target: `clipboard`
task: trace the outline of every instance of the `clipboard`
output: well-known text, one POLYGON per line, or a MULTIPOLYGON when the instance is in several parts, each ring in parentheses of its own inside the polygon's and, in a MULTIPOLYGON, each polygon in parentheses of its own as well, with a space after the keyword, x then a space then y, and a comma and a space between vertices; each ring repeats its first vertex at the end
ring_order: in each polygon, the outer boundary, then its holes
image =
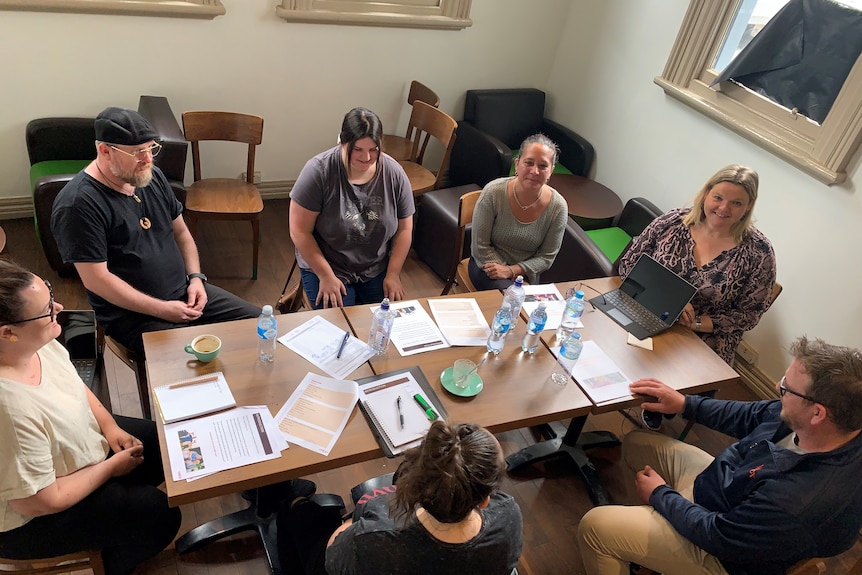
MULTIPOLYGON (((390 379, 399 374, 410 374, 419 386, 421 394, 436 412, 440 418, 444 420, 448 417, 448 413, 443 406, 439 398, 418 366, 402 369, 363 378, 356 380, 360 389, 372 387, 374 383, 390 379)), ((407 450, 419 444, 425 435, 416 440, 397 446, 392 443, 380 422, 364 400, 360 390, 359 406, 371 430, 387 458, 394 458, 407 450)), ((414 405, 414 398, 410 397, 404 397, 405 405, 414 405)), ((428 428, 432 422, 428 420, 428 428)))

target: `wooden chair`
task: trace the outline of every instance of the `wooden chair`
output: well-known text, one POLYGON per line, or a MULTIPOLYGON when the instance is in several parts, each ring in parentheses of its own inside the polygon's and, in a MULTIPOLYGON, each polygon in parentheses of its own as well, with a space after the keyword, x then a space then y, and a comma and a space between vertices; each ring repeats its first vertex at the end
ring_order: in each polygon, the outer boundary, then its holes
MULTIPOLYGON (((692 419, 686 423, 686 425, 683 430, 678 437, 678 441, 684 441, 690 431, 695 423, 692 419)), ((780 283, 776 281, 773 287, 771 298, 771 304, 775 302, 775 301, 782 291, 783 287, 780 283)), ((802 572, 798 575, 807 575, 807 572, 802 572)))
POLYGON ((148 380, 146 369, 146 361, 143 354, 135 352, 109 336, 104 335, 104 345, 111 350, 119 360, 131 369, 135 375, 138 387, 141 408, 143 417, 147 419, 152 419, 152 415, 150 403, 148 380))
MULTIPOLYGON (((410 128, 409 128, 405 137, 389 134, 384 134, 381 143, 382 151, 397 160, 409 160, 412 144, 410 137, 410 128)), ((415 80, 411 82, 407 100, 408 105, 413 106, 414 102, 418 100, 426 103, 436 108, 439 107, 439 97, 431 89, 419 82, 415 80)))
POLYGON ((461 260, 465 237, 465 227, 472 222, 474 209, 482 190, 463 193, 459 201, 458 224, 458 233, 455 247, 452 258, 452 264, 448 274, 446 283, 440 295, 448 294, 457 277, 459 285, 471 292, 476 290, 469 278, 468 267, 469 258, 461 260))
POLYGON ((449 158, 455 139, 456 121, 440 110, 421 101, 417 100, 413 105, 413 110, 408 127, 408 137, 412 143, 411 151, 408 159, 399 161, 409 178, 414 196, 418 196, 428 191, 439 189, 445 167, 448 163, 449 158), (422 165, 425 157, 426 149, 431 136, 442 144, 444 152, 436 174, 422 165))
POLYGON ((194 182, 188 187, 185 213, 192 236, 196 236, 197 220, 202 219, 233 220, 250 220, 253 233, 253 266, 252 279, 257 279, 260 235, 260 219, 263 205, 259 190, 254 184, 255 147, 262 142, 263 119, 259 116, 228 112, 206 111, 182 113, 183 127, 186 139, 191 142, 194 174, 194 182), (227 178, 212 178, 202 179, 199 142, 208 140, 240 142, 248 145, 246 180, 227 178))
MULTIPOLYGON (((16 568, 8 572, 18 575, 46 575, 75 572, 87 568, 91 569, 94 575, 104 575, 105 571, 100 550, 88 550, 49 558, 20 560, 0 558, 0 565, 8 565, 16 568)), ((8 570, 0 569, 3 573, 8 570)))

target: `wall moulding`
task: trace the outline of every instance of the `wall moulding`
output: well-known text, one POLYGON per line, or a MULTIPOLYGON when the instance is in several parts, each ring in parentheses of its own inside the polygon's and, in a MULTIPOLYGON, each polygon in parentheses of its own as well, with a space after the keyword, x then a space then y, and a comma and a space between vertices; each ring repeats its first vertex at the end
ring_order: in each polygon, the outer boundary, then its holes
POLYGON ((78 13, 147 16, 175 17, 209 19, 225 14, 226 10, 220 0, 0 0, 0 10, 78 13))

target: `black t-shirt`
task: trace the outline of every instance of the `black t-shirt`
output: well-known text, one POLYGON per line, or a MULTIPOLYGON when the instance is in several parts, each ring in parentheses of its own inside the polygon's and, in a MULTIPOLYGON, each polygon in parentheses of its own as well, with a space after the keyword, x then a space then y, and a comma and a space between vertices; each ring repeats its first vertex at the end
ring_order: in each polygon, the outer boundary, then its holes
MULTIPOLYGON (((141 292, 165 301, 183 299, 187 290, 185 265, 173 232, 173 221, 182 213, 182 206, 176 198, 162 172, 154 166, 152 182, 145 187, 136 189, 136 194, 140 201, 115 191, 81 171, 62 189, 54 203, 51 224, 62 258, 66 263, 85 262, 90 263, 107 262, 108 270, 141 292), (148 218, 151 223, 150 229, 144 229, 139 222, 142 217, 148 218)), ((88 290, 88 297, 100 323, 107 325, 112 321, 129 313, 88 290)))

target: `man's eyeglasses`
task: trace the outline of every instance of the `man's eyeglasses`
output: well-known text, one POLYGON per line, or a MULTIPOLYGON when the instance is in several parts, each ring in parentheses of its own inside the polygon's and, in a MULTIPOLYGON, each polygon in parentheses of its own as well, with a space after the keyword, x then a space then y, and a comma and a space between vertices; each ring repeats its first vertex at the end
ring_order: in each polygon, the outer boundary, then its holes
POLYGON ((25 323, 45 318, 50 316, 52 323, 55 318, 55 301, 53 292, 52 287, 49 281, 43 280, 47 288, 48 288, 50 297, 48 305, 49 313, 45 314, 39 316, 17 321, 9 323, 18 324, 25 323))
POLYGON ((784 397, 786 393, 789 393, 813 403, 822 403, 811 397, 797 392, 790 389, 786 387, 786 378, 784 375, 779 382, 779 393, 781 397, 784 397))
POLYGON ((109 147, 114 150, 122 153, 140 162, 145 160, 148 153, 153 158, 158 155, 162 148, 162 144, 155 143, 149 147, 131 153, 123 150, 109 143, 109 147))

